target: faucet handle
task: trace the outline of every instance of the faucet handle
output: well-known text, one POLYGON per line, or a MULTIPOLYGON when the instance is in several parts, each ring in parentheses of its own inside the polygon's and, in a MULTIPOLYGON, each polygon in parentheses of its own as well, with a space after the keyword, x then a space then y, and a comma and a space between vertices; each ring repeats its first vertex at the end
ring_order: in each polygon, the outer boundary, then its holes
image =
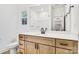
POLYGON ((45 29, 42 27, 41 30, 42 31, 45 29))
POLYGON ((45 28, 45 32, 47 29, 48 28, 45 28))
POLYGON ((45 31, 43 27, 41 29, 41 34, 45 34, 45 31))

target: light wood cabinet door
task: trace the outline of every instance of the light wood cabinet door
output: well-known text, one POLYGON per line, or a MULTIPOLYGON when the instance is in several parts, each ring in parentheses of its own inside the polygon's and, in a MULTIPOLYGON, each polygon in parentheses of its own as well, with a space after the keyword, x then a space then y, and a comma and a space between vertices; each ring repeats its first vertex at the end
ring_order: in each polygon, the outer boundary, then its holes
POLYGON ((37 53, 42 54, 55 54, 55 47, 53 47, 45 45, 39 44, 38 50, 39 49, 38 51, 40 51, 37 53))
POLYGON ((64 49, 60 48, 56 48, 56 54, 73 54, 73 51, 71 50, 64 49))
POLYGON ((36 43, 28 42, 26 40, 25 45, 25 53, 28 54, 37 54, 36 43))

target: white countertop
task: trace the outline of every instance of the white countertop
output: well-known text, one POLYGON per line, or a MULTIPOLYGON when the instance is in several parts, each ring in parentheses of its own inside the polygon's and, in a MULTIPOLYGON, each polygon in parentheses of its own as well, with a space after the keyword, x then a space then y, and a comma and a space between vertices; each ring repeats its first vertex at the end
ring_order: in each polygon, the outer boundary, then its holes
POLYGON ((54 31, 46 32, 45 34, 41 34, 41 32, 37 31, 28 31, 26 32, 20 32, 20 34, 30 35, 39 36, 45 37, 56 38, 66 39, 70 40, 68 39, 73 40, 78 40, 79 39, 78 34, 66 32, 62 31, 64 32, 54 31))

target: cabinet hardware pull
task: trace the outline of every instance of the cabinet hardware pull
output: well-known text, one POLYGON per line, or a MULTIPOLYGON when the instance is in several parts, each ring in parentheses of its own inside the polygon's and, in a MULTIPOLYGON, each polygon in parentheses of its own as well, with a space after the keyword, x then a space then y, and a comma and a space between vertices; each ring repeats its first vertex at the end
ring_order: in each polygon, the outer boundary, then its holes
POLYGON ((24 45, 22 44, 20 43, 20 45, 24 45))
POLYGON ((37 43, 37 51, 39 49, 39 45, 37 43))
POLYGON ((60 45, 67 46, 68 46, 68 44, 60 43, 60 45))
POLYGON ((37 49, 37 44, 35 42, 35 49, 37 49))
POLYGON ((23 36, 20 36, 20 38, 23 38, 23 36))
POLYGON ((24 53, 20 52, 18 53, 22 54, 24 53))

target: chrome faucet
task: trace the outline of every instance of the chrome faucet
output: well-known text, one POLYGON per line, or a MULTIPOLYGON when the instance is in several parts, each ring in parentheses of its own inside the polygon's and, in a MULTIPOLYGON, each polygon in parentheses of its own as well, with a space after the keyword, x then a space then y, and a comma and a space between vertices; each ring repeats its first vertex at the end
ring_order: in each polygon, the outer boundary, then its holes
POLYGON ((43 28, 42 26, 41 30, 41 34, 45 34, 45 33, 47 29, 48 28, 43 28))

